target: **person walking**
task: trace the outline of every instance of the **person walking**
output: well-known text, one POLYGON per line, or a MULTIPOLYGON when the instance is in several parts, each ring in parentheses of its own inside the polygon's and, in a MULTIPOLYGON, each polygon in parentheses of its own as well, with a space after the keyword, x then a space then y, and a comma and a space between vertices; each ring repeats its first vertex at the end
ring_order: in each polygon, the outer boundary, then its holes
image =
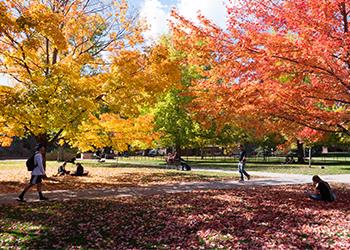
POLYGON ((241 182, 244 181, 244 175, 246 176, 248 180, 250 179, 250 175, 245 171, 245 167, 247 156, 247 154, 245 150, 243 145, 241 144, 239 147, 240 152, 239 157, 238 170, 241 176, 240 180, 241 182))
POLYGON ((46 175, 44 165, 45 167, 45 161, 44 163, 45 155, 45 146, 42 144, 38 144, 36 148, 36 150, 34 158, 34 168, 31 173, 31 178, 29 184, 25 187, 23 191, 18 197, 18 201, 25 202, 24 197, 25 193, 34 185, 37 185, 37 190, 39 195, 39 199, 42 200, 48 200, 48 198, 44 197, 42 193, 42 180, 46 175))

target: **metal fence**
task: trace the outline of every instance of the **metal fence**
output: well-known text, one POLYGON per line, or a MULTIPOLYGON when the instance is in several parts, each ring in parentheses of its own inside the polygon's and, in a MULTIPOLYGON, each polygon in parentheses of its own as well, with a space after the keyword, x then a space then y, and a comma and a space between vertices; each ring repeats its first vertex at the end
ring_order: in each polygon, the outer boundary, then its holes
MULTIPOLYGON (((312 156, 312 162, 323 163, 341 163, 350 164, 350 151, 345 153, 332 153, 315 156, 312 156)), ((183 156, 184 159, 188 161, 207 161, 205 160, 216 161, 231 162, 238 161, 240 155, 237 154, 233 155, 224 155, 220 156, 216 155, 194 156, 183 156)), ((253 155, 248 155, 249 161, 254 162, 278 163, 282 163, 286 161, 287 155, 275 155, 271 156, 253 155)), ((142 161, 164 161, 166 157, 162 155, 152 156, 141 156, 121 156, 117 158, 121 160, 126 159, 142 161)), ((303 158, 308 163, 309 158, 307 156, 303 158)), ((294 160, 297 161, 297 157, 294 157, 294 160)))

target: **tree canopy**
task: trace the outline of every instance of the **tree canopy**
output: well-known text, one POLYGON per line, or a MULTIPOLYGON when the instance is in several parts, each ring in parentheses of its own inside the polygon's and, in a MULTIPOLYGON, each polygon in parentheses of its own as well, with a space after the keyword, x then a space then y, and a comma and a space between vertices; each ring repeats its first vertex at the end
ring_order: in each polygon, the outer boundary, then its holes
MULTIPOLYGON (((29 1, 9 0, 0 2, 0 71, 13 79, 14 86, 0 88, 0 133, 3 143, 7 144, 12 136, 34 136, 37 141, 50 144, 58 141, 69 142, 74 145, 80 145, 77 140, 84 144, 82 134, 88 126, 96 126, 97 120, 103 124, 107 122, 125 124, 126 128, 114 125, 108 130, 109 134, 121 134, 124 128, 130 129, 129 122, 120 122, 131 118, 136 120, 143 105, 153 103, 157 94, 178 81, 179 74, 176 70, 176 62, 167 58, 167 48, 158 45, 144 52, 133 47, 143 41, 141 33, 143 29, 137 18, 136 14, 128 10, 127 0, 117 1, 63 0, 33 0, 29 1), (119 131, 110 131, 112 127, 120 129, 119 131)), ((128 134, 131 141, 135 138, 140 139, 138 135, 129 131, 128 134)))
POLYGON ((228 19, 227 28, 222 29, 203 16, 199 15, 200 24, 196 24, 186 19, 174 10, 172 30, 178 48, 193 56, 191 62, 200 65, 206 65, 209 70, 205 71, 206 79, 198 82, 195 90, 198 92, 200 107, 208 114, 217 114, 223 122, 230 120, 237 121, 244 127, 253 127, 258 132, 276 130, 291 135, 296 135, 303 131, 305 127, 322 132, 340 133, 344 136, 350 135, 350 119, 349 112, 350 94, 349 40, 349 31, 348 22, 350 5, 350 1, 322 1, 324 2, 285 0, 281 1, 259 0, 249 0, 245 1, 233 1, 227 8, 228 19))

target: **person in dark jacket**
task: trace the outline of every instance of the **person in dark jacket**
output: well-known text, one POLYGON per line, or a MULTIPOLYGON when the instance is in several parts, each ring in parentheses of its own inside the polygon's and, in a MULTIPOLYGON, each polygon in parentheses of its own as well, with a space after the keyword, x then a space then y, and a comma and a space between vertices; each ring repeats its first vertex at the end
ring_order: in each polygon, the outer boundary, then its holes
POLYGON ((314 175, 312 178, 313 184, 315 187, 316 193, 312 194, 309 195, 310 198, 314 200, 319 200, 326 201, 330 202, 335 201, 336 197, 329 184, 321 179, 318 175, 314 175))
POLYGON ((65 168, 65 167, 67 163, 68 162, 64 162, 61 166, 59 166, 57 175, 60 176, 62 176, 70 174, 70 171, 67 171, 65 168))
POLYGON ((72 174, 72 176, 87 176, 88 174, 87 170, 85 173, 84 170, 84 169, 82 165, 83 164, 77 163, 76 164, 77 168, 75 172, 75 173, 72 174))
POLYGON ((244 181, 244 176, 246 176, 248 180, 250 179, 250 175, 245 171, 245 168, 247 156, 247 152, 245 150, 243 145, 240 145, 239 148, 240 152, 239 157, 238 170, 240 174, 240 180, 241 182, 244 181))

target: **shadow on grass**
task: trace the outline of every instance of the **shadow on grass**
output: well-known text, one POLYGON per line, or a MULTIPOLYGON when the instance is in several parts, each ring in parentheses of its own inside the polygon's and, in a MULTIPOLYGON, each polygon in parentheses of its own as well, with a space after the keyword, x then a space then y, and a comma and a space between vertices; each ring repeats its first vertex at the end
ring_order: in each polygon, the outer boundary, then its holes
POLYGON ((243 188, 223 191, 202 191, 187 193, 147 196, 149 197, 123 198, 115 200, 78 200, 66 202, 33 203, 0 207, 0 224, 2 231, 0 238, 4 235, 11 234, 13 239, 7 240, 5 247, 14 247, 18 246, 27 249, 68 248, 73 246, 94 249, 172 249, 177 247, 181 249, 196 248, 219 248, 260 249, 264 247, 282 247, 302 249, 322 249, 340 241, 345 247, 349 247, 348 238, 322 235, 324 229, 328 235, 331 227, 339 223, 346 227, 344 230, 350 230, 349 225, 344 223, 349 209, 349 190, 345 189, 338 192, 339 202, 328 204, 317 202, 312 202, 303 196, 299 187, 268 187, 264 188, 248 189, 243 188), (305 227, 317 227, 313 232, 305 231, 305 227), (34 231, 30 228, 22 225, 33 225, 39 228, 34 231), (25 238, 27 234, 39 236, 25 238))
MULTIPOLYGON (((131 187, 150 183, 155 184, 155 183, 178 182, 203 181, 207 181, 220 180, 232 178, 232 175, 218 176, 203 173, 199 173, 180 171, 166 171, 162 173, 156 173, 152 172, 148 173, 119 173, 114 176, 95 176, 92 174, 88 176, 80 177, 66 176, 50 178, 49 180, 44 180, 43 185, 43 191, 66 190, 74 190, 97 189, 103 188, 104 189, 116 189, 122 187, 131 187), (97 177, 97 179, 93 178, 97 177)), ((0 181, 0 195, 6 193, 18 193, 22 191, 26 183, 18 181, 0 181)), ((29 192, 36 192, 36 188, 34 185, 29 192)))

